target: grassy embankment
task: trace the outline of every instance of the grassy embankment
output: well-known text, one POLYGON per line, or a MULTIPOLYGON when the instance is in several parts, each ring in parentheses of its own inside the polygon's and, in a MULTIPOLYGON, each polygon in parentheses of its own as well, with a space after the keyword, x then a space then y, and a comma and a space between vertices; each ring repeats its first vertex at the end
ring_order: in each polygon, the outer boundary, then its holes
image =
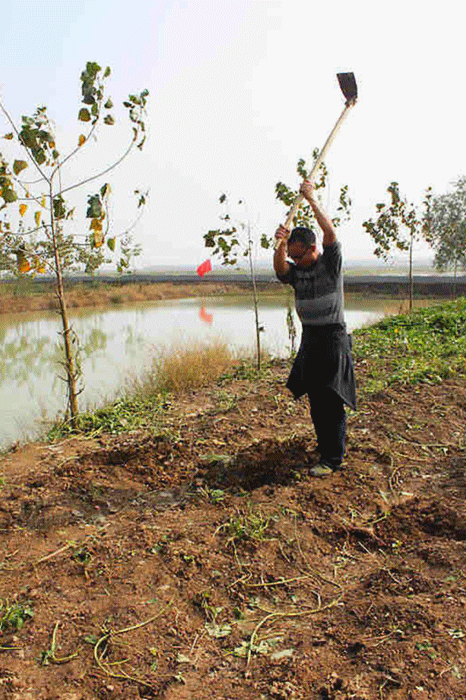
MULTIPOLYGON (((372 326, 354 332, 353 356, 356 363, 360 397, 369 396, 396 382, 407 385, 419 383, 438 383, 451 376, 466 376, 466 298, 418 310, 411 313, 388 317, 372 326)), ((118 400, 104 407, 81 415, 81 429, 86 433, 112 432, 117 433, 138 428, 154 429, 163 419, 164 408, 172 395, 190 391, 208 383, 217 382, 227 388, 232 380, 257 373, 252 361, 236 358, 225 344, 215 343, 210 346, 172 349, 154 361, 152 366, 143 378, 133 383, 118 400)), ((66 426, 56 426, 51 432, 51 437, 59 437, 67 432, 66 426)), ((264 361, 262 372, 272 372, 274 361, 264 361)))

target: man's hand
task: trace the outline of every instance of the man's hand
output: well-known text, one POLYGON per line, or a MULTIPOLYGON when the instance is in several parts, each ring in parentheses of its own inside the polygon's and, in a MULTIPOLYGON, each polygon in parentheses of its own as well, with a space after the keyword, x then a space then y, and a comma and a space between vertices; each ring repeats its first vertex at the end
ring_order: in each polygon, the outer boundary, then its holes
POLYGON ((308 180, 304 180, 300 187, 300 194, 302 194, 309 203, 315 202, 314 191, 314 186, 312 182, 308 180))
POLYGON ((275 238, 277 247, 282 246, 286 244, 290 235, 290 230, 281 225, 280 224, 275 233, 275 238))
POLYGON ((323 233, 323 247, 333 244, 337 240, 335 230, 331 220, 321 207, 314 195, 314 187, 311 181, 305 179, 300 186, 300 192, 307 200, 310 204, 314 215, 323 233))

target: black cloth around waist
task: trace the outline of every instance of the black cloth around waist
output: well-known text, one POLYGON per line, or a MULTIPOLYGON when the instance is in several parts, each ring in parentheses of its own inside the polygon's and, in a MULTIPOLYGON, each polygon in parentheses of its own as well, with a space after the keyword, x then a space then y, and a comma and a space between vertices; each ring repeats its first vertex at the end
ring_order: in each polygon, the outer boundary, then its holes
POLYGON ((301 343, 286 385, 296 399, 305 394, 313 394, 325 388, 329 388, 336 392, 348 406, 356 410, 356 389, 353 364, 351 354, 352 340, 345 327, 337 324, 324 326, 309 326, 303 325, 301 343))

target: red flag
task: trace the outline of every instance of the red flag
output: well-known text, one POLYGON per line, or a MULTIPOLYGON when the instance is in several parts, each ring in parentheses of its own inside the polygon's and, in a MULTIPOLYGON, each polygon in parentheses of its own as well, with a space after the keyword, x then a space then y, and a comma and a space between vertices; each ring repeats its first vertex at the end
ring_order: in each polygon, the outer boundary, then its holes
POLYGON ((207 260, 200 264, 197 268, 197 274, 201 277, 205 276, 204 275, 212 270, 212 267, 210 259, 207 259, 207 260))

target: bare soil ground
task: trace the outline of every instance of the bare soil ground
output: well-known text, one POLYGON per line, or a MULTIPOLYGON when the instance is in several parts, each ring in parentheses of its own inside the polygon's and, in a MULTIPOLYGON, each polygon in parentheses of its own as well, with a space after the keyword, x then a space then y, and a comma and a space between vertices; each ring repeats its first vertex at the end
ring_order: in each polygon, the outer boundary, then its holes
MULTIPOLYGON (((466 463, 465 450, 466 386, 464 381, 448 381, 435 386, 393 387, 380 395, 362 398, 358 412, 350 414, 347 460, 343 471, 321 481, 307 476, 315 444, 305 401, 294 403, 284 387, 289 365, 281 361, 257 379, 242 375, 167 403, 163 416, 154 416, 154 431, 26 446, 3 456, 0 513, 1 578, 0 695, 1 700, 187 699, 206 700, 458 700, 466 697, 466 463), (22 627, 15 626, 11 610, 23 610, 22 627)), ((359 384, 364 384, 364 367, 358 367, 359 384)))

